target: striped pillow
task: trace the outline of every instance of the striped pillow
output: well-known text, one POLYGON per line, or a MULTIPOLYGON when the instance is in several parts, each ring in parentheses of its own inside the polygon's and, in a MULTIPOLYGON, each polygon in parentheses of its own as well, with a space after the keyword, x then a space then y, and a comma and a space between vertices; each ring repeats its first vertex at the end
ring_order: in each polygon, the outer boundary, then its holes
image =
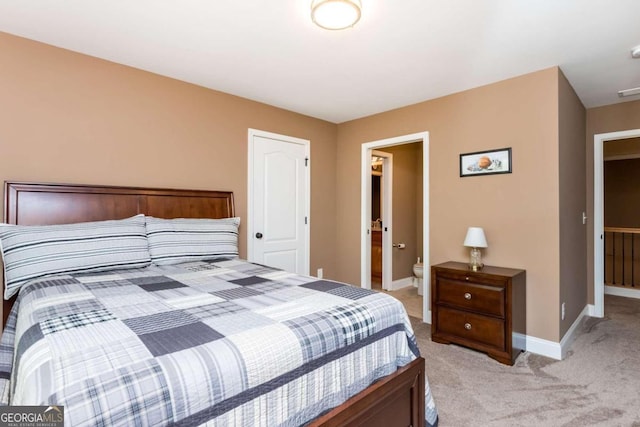
POLYGON ((36 226, 0 225, 0 248, 4 262, 4 271, 5 287, 4 298, 7 299, 19 291, 20 287, 31 280, 52 274, 72 272, 112 270, 113 269, 142 267, 150 264, 150 257, 146 235, 144 215, 138 215, 127 219, 57 225, 36 226))
POLYGON ((240 222, 240 217, 219 219, 163 219, 151 217, 146 217, 146 224, 151 259, 154 264, 161 265, 175 264, 182 262, 212 259, 238 256, 238 229, 240 222))

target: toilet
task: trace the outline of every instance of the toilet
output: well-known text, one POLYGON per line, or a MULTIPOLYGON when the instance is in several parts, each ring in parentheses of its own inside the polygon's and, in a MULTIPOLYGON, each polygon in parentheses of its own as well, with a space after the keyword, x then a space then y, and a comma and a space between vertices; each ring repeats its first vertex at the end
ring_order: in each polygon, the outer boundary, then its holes
POLYGON ((415 280, 417 280, 418 293, 419 295, 423 295, 423 263, 420 262, 420 258, 418 258, 418 262, 413 265, 413 273, 415 277, 415 280))

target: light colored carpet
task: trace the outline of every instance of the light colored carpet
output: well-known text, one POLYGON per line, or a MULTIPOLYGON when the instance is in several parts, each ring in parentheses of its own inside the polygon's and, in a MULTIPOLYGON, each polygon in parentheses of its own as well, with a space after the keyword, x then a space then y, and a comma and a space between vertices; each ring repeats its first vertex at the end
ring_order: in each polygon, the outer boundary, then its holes
POLYGON ((391 291, 382 291, 394 297, 402 302, 406 310, 409 315, 418 318, 423 318, 422 311, 423 297, 419 295, 417 291, 417 287, 409 286, 397 290, 391 291))
POLYGON ((563 426, 570 427, 593 426, 611 426, 640 427, 640 300, 611 296, 605 296, 605 319, 588 318, 584 320, 565 360, 558 361, 530 353, 521 354, 513 367, 501 364, 481 353, 453 345, 444 345, 431 342, 429 325, 423 323, 416 318, 411 318, 421 352, 426 360, 426 371, 439 413, 440 427, 487 426, 563 426))

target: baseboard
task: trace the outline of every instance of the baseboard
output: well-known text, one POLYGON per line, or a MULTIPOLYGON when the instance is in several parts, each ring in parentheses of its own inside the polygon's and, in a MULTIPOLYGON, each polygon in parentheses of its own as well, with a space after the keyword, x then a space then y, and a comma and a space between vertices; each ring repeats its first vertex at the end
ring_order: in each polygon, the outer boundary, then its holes
POLYGON ((531 336, 520 334, 513 334, 514 345, 518 344, 522 345, 523 341, 526 343, 526 351, 558 360, 561 360, 565 358, 570 347, 575 338, 576 333, 584 317, 589 315, 595 311, 594 305, 586 305, 583 310, 578 316, 559 343, 531 336))
POLYGON ((572 343, 575 339, 576 333, 584 317, 589 315, 590 310, 589 305, 586 305, 571 326, 567 331, 563 337, 560 342, 561 352, 561 359, 564 359, 572 343))
MULTIPOLYGON (((520 338, 526 341, 526 351, 540 355, 552 358, 552 359, 561 360, 562 356, 562 352, 560 343, 555 342, 527 335, 526 337, 520 338)), ((518 338, 514 336, 514 339, 518 338)))
POLYGON ((640 299, 640 290, 636 289, 631 289, 612 286, 606 286, 605 284, 604 294, 618 296, 630 298, 640 299))
POLYGON ((413 285, 413 276, 392 281, 389 291, 393 291, 408 287, 413 285))

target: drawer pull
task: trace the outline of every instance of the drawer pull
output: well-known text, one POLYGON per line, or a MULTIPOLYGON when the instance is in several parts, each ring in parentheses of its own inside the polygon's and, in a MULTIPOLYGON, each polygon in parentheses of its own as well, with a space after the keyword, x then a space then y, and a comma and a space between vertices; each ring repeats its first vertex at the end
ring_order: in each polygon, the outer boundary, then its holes
POLYGON ((472 294, 467 292, 464 294, 464 298, 467 300, 471 300, 472 296, 472 294))
POLYGON ((466 330, 471 330, 472 326, 470 323, 465 323, 464 327, 465 327, 466 330))
POLYGON ((469 281, 469 277, 467 275, 465 278, 466 281, 469 281))

